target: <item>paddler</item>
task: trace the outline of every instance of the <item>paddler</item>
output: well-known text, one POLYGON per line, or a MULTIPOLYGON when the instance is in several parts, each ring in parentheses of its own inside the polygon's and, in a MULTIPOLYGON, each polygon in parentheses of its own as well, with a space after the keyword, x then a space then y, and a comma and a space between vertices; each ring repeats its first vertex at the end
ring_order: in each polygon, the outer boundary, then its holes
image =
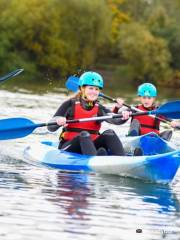
MULTIPOLYGON (((160 116, 157 118, 152 116, 146 115, 142 115, 144 116, 135 116, 131 117, 131 122, 129 131, 128 135, 130 136, 134 136, 143 135, 152 132, 154 132, 161 136, 162 138, 169 141, 172 135, 172 131, 171 130, 167 130, 160 133, 160 125, 161 119, 160 121, 161 118, 163 122, 165 120, 169 121, 169 119, 166 118, 162 116, 160 116)), ((157 95, 157 90, 155 86, 153 84, 149 83, 143 83, 138 87, 137 92, 138 97, 140 104, 136 105, 135 107, 141 111, 150 111, 158 109, 158 107, 155 103, 157 95)), ((174 128, 178 126, 179 123, 176 121, 170 121, 170 126, 174 128)), ((116 107, 112 112, 117 113, 119 109, 116 107)))
MULTIPOLYGON (((79 153, 89 155, 106 155, 110 153, 112 155, 117 155, 121 156, 125 155, 123 147, 121 141, 113 130, 109 129, 100 134, 100 130, 102 121, 95 121, 76 123, 67 124, 66 121, 70 119, 89 118, 97 116, 104 116, 112 112, 107 108, 102 105, 98 102, 98 97, 100 92, 104 85, 103 77, 99 74, 95 72, 89 71, 84 73, 80 76, 79 83, 79 93, 74 97, 66 101, 59 107, 51 121, 56 121, 57 125, 55 126, 49 126, 48 130, 52 131, 56 131, 59 127, 63 126, 62 133, 61 131, 60 138, 59 149, 62 149, 71 152, 79 153)), ((122 111, 123 117, 122 119, 109 119, 104 121, 113 124, 123 124, 129 117, 130 113, 127 111, 122 111)), ((116 106, 117 108, 121 108, 123 104, 123 100, 118 98, 116 106)))

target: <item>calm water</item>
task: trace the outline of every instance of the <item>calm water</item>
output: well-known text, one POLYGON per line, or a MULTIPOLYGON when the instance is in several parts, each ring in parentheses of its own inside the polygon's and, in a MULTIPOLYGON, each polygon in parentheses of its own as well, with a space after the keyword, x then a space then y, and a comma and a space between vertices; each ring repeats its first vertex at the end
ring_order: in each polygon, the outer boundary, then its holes
MULTIPOLYGON (((91 174, 75 174, 63 173, 43 167, 30 165, 23 161, 23 149, 32 142, 44 139, 57 139, 59 133, 51 134, 44 128, 39 128, 32 134, 24 138, 10 141, 1 141, 0 149, 1 153, 0 158, 0 239, 13 240, 19 239, 33 240, 40 239, 85 239, 89 240, 94 239, 114 240, 143 239, 149 240, 154 239, 180 239, 180 173, 179 171, 174 182, 169 186, 165 186, 157 184, 144 183, 139 181, 112 176, 106 176, 91 174), (136 229, 141 229, 143 233, 136 233, 136 229)), ((67 96, 56 93, 49 93, 38 95, 29 93, 24 91, 16 93, 0 90, 1 118, 16 117, 25 117, 31 119, 36 122, 45 122, 49 120, 59 105, 67 96)), ((119 128, 105 125, 104 127, 112 127, 122 135, 125 135, 127 131, 127 124, 119 128)), ((173 136, 172 141, 179 145, 180 134, 177 130, 173 136)))

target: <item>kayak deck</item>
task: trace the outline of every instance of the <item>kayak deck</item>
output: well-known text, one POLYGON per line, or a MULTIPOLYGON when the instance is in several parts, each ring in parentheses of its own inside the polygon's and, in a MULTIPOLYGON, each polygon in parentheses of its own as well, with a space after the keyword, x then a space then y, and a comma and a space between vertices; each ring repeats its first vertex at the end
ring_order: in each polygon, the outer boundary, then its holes
POLYGON ((97 172, 103 174, 113 174, 121 176, 133 177, 155 182, 168 183, 172 181, 179 167, 180 163, 180 150, 176 150, 173 146, 160 138, 155 134, 150 134, 139 137, 132 137, 134 138, 127 137, 123 142, 124 147, 126 150, 128 156, 90 156, 67 152, 62 150, 57 150, 57 143, 47 141, 33 146, 27 147, 24 152, 24 155, 26 159, 30 160, 30 162, 39 163, 47 166, 53 168, 69 171, 97 172), (132 156, 132 153, 135 147, 141 147, 144 153, 144 156, 132 156))

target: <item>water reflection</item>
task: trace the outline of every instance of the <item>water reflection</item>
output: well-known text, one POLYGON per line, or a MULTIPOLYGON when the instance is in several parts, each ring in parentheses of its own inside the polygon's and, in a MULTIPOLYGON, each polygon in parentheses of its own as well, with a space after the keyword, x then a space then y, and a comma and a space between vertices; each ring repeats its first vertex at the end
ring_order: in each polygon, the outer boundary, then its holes
MULTIPOLYGON (((48 198, 48 200, 53 201, 61 207, 66 210, 67 214, 74 219, 88 219, 87 210, 91 204, 92 198, 94 196, 98 203, 99 199, 108 199, 109 197, 113 197, 113 192, 119 196, 120 201, 123 201, 128 197, 132 201, 136 198, 141 202, 147 203, 146 206, 154 206, 153 209, 158 213, 162 213, 169 214, 173 212, 180 212, 180 202, 176 194, 170 186, 157 184, 145 183, 141 181, 128 178, 121 178, 117 176, 110 176, 96 175, 92 176, 87 174, 64 173, 58 172, 56 178, 57 176, 57 183, 56 188, 53 188, 53 194, 52 198, 48 198)), ((119 201, 113 201, 111 207, 121 210, 121 205, 119 201), (116 206, 114 205, 119 204, 116 206)))
POLYGON ((148 183, 142 181, 129 178, 121 178, 117 176, 102 176, 103 175, 100 176, 105 185, 110 185, 117 190, 122 190, 130 193, 130 195, 134 194, 144 202, 146 203, 155 204, 157 205, 156 210, 160 213, 180 212, 180 202, 177 197, 175 192, 173 192, 173 186, 167 185, 148 183))
POLYGON ((57 197, 48 198, 48 200, 55 202, 61 207, 66 210, 66 212, 70 218, 83 220, 88 219, 88 215, 86 214, 86 210, 88 207, 89 202, 88 201, 88 197, 93 194, 89 184, 89 175, 85 174, 75 173, 66 173, 58 172, 56 176, 57 178, 57 184, 55 190, 53 190, 53 192, 56 196, 57 197))

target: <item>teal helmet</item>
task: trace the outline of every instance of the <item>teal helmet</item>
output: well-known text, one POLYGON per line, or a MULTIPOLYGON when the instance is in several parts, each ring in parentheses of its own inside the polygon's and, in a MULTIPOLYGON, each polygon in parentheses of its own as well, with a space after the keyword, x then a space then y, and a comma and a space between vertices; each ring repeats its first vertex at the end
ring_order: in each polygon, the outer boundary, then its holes
POLYGON ((87 85, 99 87, 101 89, 102 89, 104 85, 103 81, 104 83, 102 76, 99 74, 95 72, 89 71, 84 73, 80 76, 79 81, 79 85, 80 87, 83 86, 87 85))
POLYGON ((155 86, 153 84, 149 83, 145 83, 141 84, 138 88, 137 93, 138 96, 147 97, 156 97, 157 95, 157 90, 155 86))

